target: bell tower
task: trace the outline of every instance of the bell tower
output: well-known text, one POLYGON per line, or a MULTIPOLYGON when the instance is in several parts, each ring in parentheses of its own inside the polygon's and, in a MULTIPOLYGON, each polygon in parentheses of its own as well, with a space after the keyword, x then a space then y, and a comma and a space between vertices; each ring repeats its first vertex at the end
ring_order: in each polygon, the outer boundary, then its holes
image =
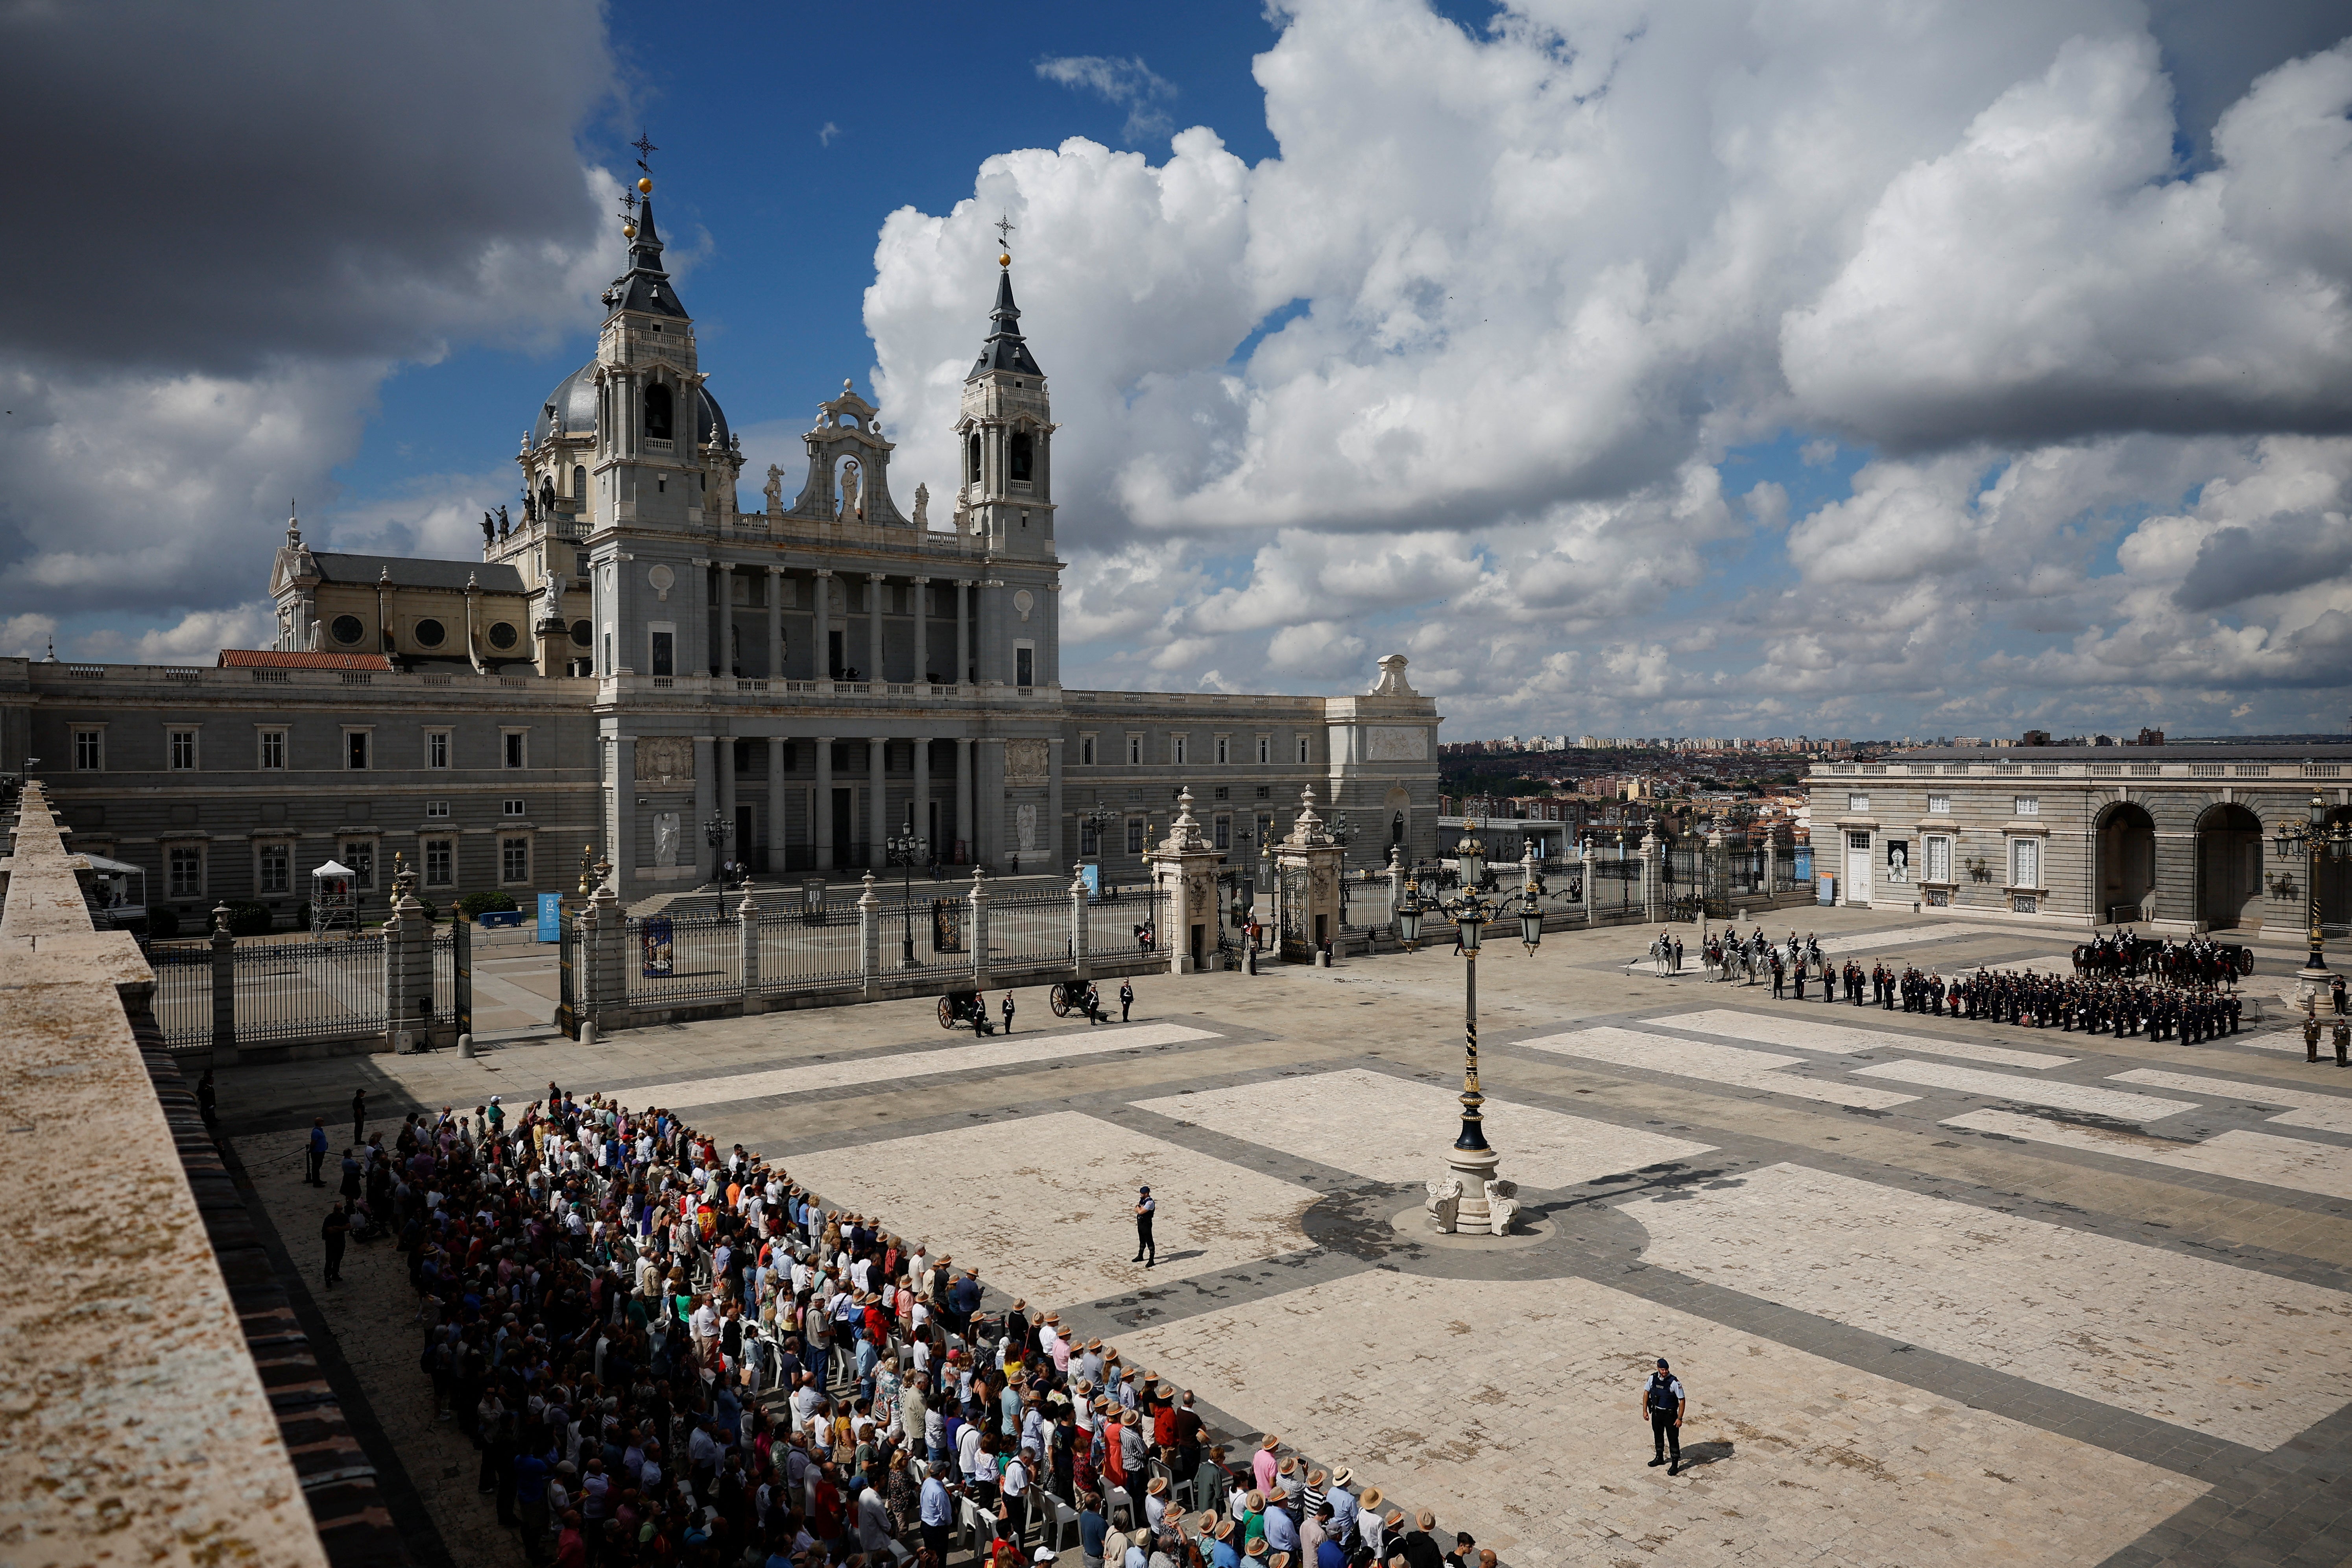
POLYGON ((703 395, 692 321, 661 263, 663 249, 649 196, 653 181, 647 174, 629 194, 634 212, 625 216, 624 233, 629 243, 629 268, 602 295, 610 313, 601 329, 593 374, 597 398, 592 500, 593 525, 681 530, 700 520, 705 496, 697 431, 703 395))
MULTIPOLYGON (((956 511, 959 530, 983 538, 993 554, 1053 558, 1054 506, 1051 490, 1051 444, 1055 429, 1045 376, 1024 339, 1010 277, 1011 257, 1007 249, 998 256, 1001 271, 990 333, 963 387, 958 431, 961 470, 956 511)), ((1009 236, 1012 225, 1000 222, 1001 234, 1009 236)))

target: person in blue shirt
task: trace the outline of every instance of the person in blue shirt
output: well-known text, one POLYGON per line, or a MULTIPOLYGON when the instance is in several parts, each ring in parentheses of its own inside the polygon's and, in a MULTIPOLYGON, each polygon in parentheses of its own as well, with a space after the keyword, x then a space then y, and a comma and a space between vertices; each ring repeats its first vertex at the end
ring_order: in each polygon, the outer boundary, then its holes
POLYGON ((1103 1568, 1103 1553, 1107 1527, 1098 1494, 1088 1492, 1082 1499, 1079 1519, 1082 1553, 1087 1568, 1103 1568))
POLYGON ((308 1168, 307 1184, 316 1187, 322 1187, 326 1185, 322 1178, 322 1167, 329 1150, 329 1141, 320 1118, 315 1118, 307 1141, 308 1168))
POLYGON ((1219 1523, 1209 1549, 1209 1568, 1240 1568, 1241 1555, 1233 1544, 1239 1531, 1234 1521, 1227 1519, 1219 1523))
POLYGON ((933 1468, 922 1486, 919 1502, 919 1517, 926 1546, 940 1563, 946 1562, 954 1514, 952 1496, 941 1478, 940 1468, 933 1468))

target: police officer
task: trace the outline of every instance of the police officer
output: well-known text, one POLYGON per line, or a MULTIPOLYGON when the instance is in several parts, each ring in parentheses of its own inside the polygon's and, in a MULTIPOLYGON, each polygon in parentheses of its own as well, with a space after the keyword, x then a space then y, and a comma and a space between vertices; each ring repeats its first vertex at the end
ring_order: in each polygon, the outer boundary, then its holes
POLYGON ((1153 1234, 1156 1204, 1149 1185, 1141 1185, 1133 1210, 1137 1230, 1138 1252, 1132 1261, 1144 1263, 1147 1268, 1156 1266, 1156 1244, 1153 1234))
POLYGON ((1121 1022, 1127 1022, 1134 1000, 1135 993, 1130 980, 1123 980, 1118 994, 1121 1006, 1121 1022))
POLYGON ((1643 1392, 1642 1409, 1653 1430, 1654 1456, 1649 1466, 1668 1465, 1670 1476, 1678 1474, 1680 1458, 1679 1431, 1685 1404, 1685 1388, 1671 1372, 1667 1359, 1658 1358, 1643 1392))

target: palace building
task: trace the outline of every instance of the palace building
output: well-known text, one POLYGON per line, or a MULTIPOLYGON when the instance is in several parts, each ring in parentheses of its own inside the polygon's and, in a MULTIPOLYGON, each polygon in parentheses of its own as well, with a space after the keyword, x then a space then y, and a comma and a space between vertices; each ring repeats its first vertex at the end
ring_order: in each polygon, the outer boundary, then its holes
POLYGON ((769 879, 882 866, 885 841, 912 829, 947 862, 1057 874, 1086 858, 1111 881, 1141 879, 1144 850, 1188 785, 1212 842, 1240 859, 1288 829, 1308 784, 1327 818, 1349 815, 1353 864, 1437 852, 1437 712, 1391 655, 1365 695, 1347 698, 1073 690, 1061 682, 1053 417, 1046 377, 1021 331, 1008 255, 956 425, 961 468, 947 519, 934 521, 923 486, 902 509, 878 413, 848 384, 820 407, 796 496, 771 468, 759 510, 739 509, 742 451, 700 364, 693 321, 671 282, 647 201, 591 361, 562 379, 535 413, 522 450, 523 516, 486 518, 479 561, 407 559, 313 551, 291 519, 269 576, 279 627, 274 649, 225 651, 211 668, 0 660, 0 770, 37 773, 80 849, 145 868, 149 901, 196 924, 222 900, 258 900, 291 921, 311 868, 332 857, 357 870, 362 895, 386 892, 394 855, 419 868, 423 896, 571 888, 584 848, 609 859, 623 900, 709 884, 730 859, 769 879))

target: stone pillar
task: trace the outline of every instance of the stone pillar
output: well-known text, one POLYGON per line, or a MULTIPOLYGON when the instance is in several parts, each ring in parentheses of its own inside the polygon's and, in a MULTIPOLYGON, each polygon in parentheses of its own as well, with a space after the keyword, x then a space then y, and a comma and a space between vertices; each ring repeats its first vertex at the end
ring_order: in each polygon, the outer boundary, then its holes
POLYGON ((869 668, 867 679, 879 684, 887 679, 883 663, 883 612, 885 574, 869 573, 866 577, 869 631, 869 668))
POLYGON ((876 879, 869 868, 863 876, 863 891, 857 905, 861 941, 861 994, 864 1001, 880 1000, 880 901, 876 891, 876 879))
POLYGON ((784 658, 785 648, 782 612, 782 590, 786 580, 781 568, 769 567, 766 575, 767 637, 768 655, 767 667, 770 679, 782 679, 785 672, 784 658))
POLYGON ((604 852, 605 858, 619 868, 617 874, 632 888, 635 882, 637 851, 635 829, 637 813, 635 795, 635 736, 628 734, 615 734, 611 749, 611 816, 607 825, 604 852))
POLYGON ((1060 838, 1063 828, 1063 739, 1057 735, 1048 740, 1048 758, 1047 799, 1041 851, 1047 864, 1059 863, 1060 857, 1070 849, 1060 838))
POLYGON ((611 1028, 626 1008, 626 976, 623 965, 636 956, 629 952, 625 920, 606 864, 596 868, 600 880, 581 920, 577 983, 577 1010, 583 1023, 580 1040, 584 1044, 611 1028))
POLYGON ((739 925, 739 964, 741 992, 741 1009, 746 1016, 764 1011, 760 972, 760 908, 751 894, 747 877, 743 893, 735 911, 739 925))
POLYGON ((696 883, 717 879, 717 850, 709 842, 705 826, 717 811, 717 738, 709 735, 694 736, 695 760, 695 799, 694 820, 686 826, 694 847, 696 883))
POLYGON ((395 871, 390 911, 383 928, 388 1047, 393 1052, 415 1052, 430 1048, 433 985, 430 923, 415 893, 415 872, 404 866, 395 871))
POLYGON ((1577 856, 1580 894, 1588 930, 1595 923, 1592 845, 1588 841, 1580 840, 1577 856))
MULTIPOLYGON (((929 779, 929 737, 919 736, 912 740, 912 770, 911 818, 916 832, 929 838, 933 837, 929 823, 930 784, 929 779)), ((944 858, 941 847, 934 843, 932 852, 944 858)))
MULTIPOLYGON (((717 795, 716 814, 732 830, 737 821, 737 781, 733 738, 720 735, 714 740, 713 753, 717 795)), ((738 837, 730 837, 713 850, 713 879, 724 881, 716 866, 731 857, 748 862, 751 846, 738 837)))
POLYGON ((833 870, 835 865, 833 809, 832 737, 815 738, 814 836, 814 868, 824 871, 833 870))
POLYGON ((1087 889, 1084 875, 1084 863, 1080 862, 1073 867, 1074 879, 1069 890, 1071 901, 1071 953, 1074 977, 1081 981, 1092 978, 1088 940, 1087 889))
POLYGON ((1217 868, 1223 861, 1192 813, 1192 796, 1188 787, 1179 795, 1179 811, 1167 837, 1146 852, 1154 888, 1166 895, 1164 922, 1158 935, 1168 955, 1170 973, 1183 974, 1205 966, 1213 951, 1217 868), (1201 964, 1193 960, 1194 926, 1201 927, 1201 964))
POLYGON ((820 682, 828 681, 832 674, 830 660, 830 589, 833 574, 829 568, 817 568, 814 575, 814 632, 813 668, 815 679, 820 682))
POLYGON ((1389 888, 1388 896, 1389 922, 1391 935, 1397 935, 1396 915, 1403 900, 1406 875, 1402 861, 1401 847, 1391 845, 1390 852, 1388 872, 1389 888))
MULTIPOLYGON (((1326 945, 1336 942, 1339 921, 1339 885, 1342 848, 1328 831, 1315 809, 1316 792, 1310 785, 1302 790, 1301 805, 1291 832, 1276 847, 1277 876, 1286 886, 1294 880, 1304 881, 1305 905, 1296 911, 1285 910, 1285 920, 1294 919, 1311 951, 1304 956, 1313 962, 1326 945)), ((1287 961, 1297 961, 1303 956, 1286 943, 1281 955, 1287 961)))
POLYGON ((1660 920, 1660 889, 1658 873, 1660 844, 1654 828, 1646 830, 1640 843, 1638 851, 1642 865, 1643 902, 1645 921, 1656 924, 1660 920))
POLYGON ((999 868, 1004 860, 1004 769, 1005 744, 1003 737, 984 736, 975 742, 973 801, 974 814, 973 857, 975 863, 999 868))
POLYGON ((973 675, 971 631, 971 579, 958 579, 956 583, 957 639, 953 679, 959 686, 969 685, 973 675))
POLYGON ((913 622, 912 668, 910 679, 917 683, 927 683, 929 679, 928 640, 929 595, 929 577, 917 576, 910 579, 915 612, 913 622))
POLYGON ((239 1059, 236 1032, 234 942, 229 928, 230 912, 225 901, 214 910, 214 928, 210 936, 212 1026, 212 1064, 215 1068, 236 1065, 239 1059))
POLYGON ((781 880, 787 871, 788 846, 786 821, 786 788, 784 761, 786 740, 781 736, 770 736, 766 742, 768 750, 767 835, 771 877, 781 880))
POLYGON ((886 841, 890 837, 887 782, 887 742, 880 737, 868 740, 869 778, 870 782, 868 866, 882 863, 886 841))
POLYGON ((976 865, 972 874, 972 885, 968 897, 972 983, 975 990, 985 991, 990 985, 990 970, 986 868, 976 865))
POLYGON ((1702 894, 1709 905, 1727 910, 1730 897, 1730 870, 1728 844, 1720 824, 1711 829, 1706 840, 1706 882, 1702 894))
POLYGON ((968 737, 958 737, 955 742, 956 752, 954 817, 954 838, 966 846, 966 853, 977 858, 973 845, 973 741, 968 737))

